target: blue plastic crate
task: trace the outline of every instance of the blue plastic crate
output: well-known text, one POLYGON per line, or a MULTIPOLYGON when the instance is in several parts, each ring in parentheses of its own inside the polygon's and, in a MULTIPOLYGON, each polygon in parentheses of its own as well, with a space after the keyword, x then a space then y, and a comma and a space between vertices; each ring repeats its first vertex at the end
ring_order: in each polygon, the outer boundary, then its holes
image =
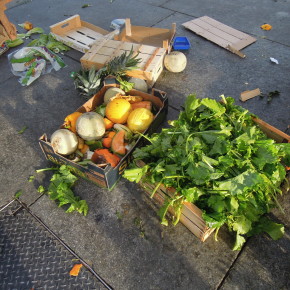
POLYGON ((191 46, 189 41, 187 37, 183 37, 179 36, 181 37, 175 37, 173 44, 173 49, 176 50, 188 50, 191 46))

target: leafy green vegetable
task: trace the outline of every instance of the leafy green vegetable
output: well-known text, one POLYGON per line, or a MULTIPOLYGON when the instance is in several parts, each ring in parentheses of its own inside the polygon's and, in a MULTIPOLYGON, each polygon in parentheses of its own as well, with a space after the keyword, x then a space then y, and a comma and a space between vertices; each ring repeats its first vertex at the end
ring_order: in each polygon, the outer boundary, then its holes
POLYGON ((142 179, 155 185, 151 197, 162 183, 166 187, 172 187, 176 189, 175 193, 165 201, 159 212, 162 224, 168 225, 167 213, 170 206, 174 208, 176 214, 173 218, 174 225, 178 222, 183 201, 194 202, 203 212, 203 217, 209 227, 217 229, 226 224, 230 230, 236 233, 236 239, 234 250, 240 250, 248 236, 264 231, 274 238, 280 237, 284 230, 283 226, 272 222, 264 216, 275 206, 281 207, 278 202, 278 195, 281 194, 280 185, 285 180, 286 172, 281 162, 289 166, 290 162, 290 143, 277 144, 266 136, 253 121, 250 113, 242 107, 235 105, 233 98, 221 96, 222 103, 209 99, 199 99, 194 95, 189 95, 185 102, 184 111, 180 112, 178 119, 170 122, 171 127, 162 129, 161 133, 155 133, 151 137, 145 136, 149 144, 141 148, 137 148, 133 154, 135 160, 142 160, 147 164, 143 168, 133 165, 125 171, 123 176, 131 181, 138 182, 142 179))
POLYGON ((70 50, 70 48, 61 42, 56 40, 53 36, 52 34, 44 34, 44 33, 40 35, 38 39, 35 39, 30 42, 27 46, 30 47, 35 47, 33 46, 39 47, 44 46, 56 53, 63 52, 61 51, 66 51, 70 50))
MULTIPOLYGON (((80 198, 75 196, 72 190, 73 185, 74 185, 78 178, 70 172, 69 167, 65 165, 63 165, 55 172, 50 180, 49 186, 47 190, 47 193, 50 199, 58 202, 59 207, 66 205, 70 205, 66 211, 67 212, 71 212, 76 211, 86 216, 88 212, 88 206, 85 200, 81 200, 80 198)), ((38 193, 42 193, 46 190, 42 185, 38 189, 38 193)), ((52 170, 56 170, 53 167, 52 170)))

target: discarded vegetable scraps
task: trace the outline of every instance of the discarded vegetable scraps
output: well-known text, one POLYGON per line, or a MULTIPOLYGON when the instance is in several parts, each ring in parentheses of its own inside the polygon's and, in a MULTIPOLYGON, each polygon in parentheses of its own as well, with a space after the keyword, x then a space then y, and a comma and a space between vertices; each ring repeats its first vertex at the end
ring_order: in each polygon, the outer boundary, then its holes
POLYGON ((72 276, 78 276, 81 268, 82 268, 83 265, 81 264, 75 264, 71 270, 70 270, 69 274, 72 276))
POLYGON ((236 236, 236 240, 233 250, 240 250, 247 237, 265 231, 274 239, 280 238, 284 232, 284 227, 262 216, 276 206, 282 209, 277 200, 278 195, 282 193, 280 186, 285 179, 286 173, 285 169, 281 162, 288 166, 290 165, 290 143, 277 143, 267 137, 253 121, 250 113, 242 107, 234 105, 234 98, 221 96, 223 104, 209 98, 199 99, 194 95, 189 95, 185 103, 185 110, 180 113, 178 119, 170 122, 171 128, 163 128, 160 133, 155 133, 149 137, 145 136, 150 144, 141 148, 136 148, 133 154, 134 159, 144 161, 146 165, 140 168, 136 165, 131 164, 131 169, 126 169, 122 176, 130 181, 139 182, 142 177, 143 182, 153 183, 152 198, 161 184, 175 189, 172 196, 165 201, 159 212, 162 224, 167 225, 168 221, 166 214, 169 208, 173 207, 176 214, 173 218, 173 225, 179 221, 183 201, 192 202, 203 211, 202 217, 210 228, 215 228, 217 234, 220 227, 225 224, 236 236))
POLYGON ((32 29, 33 28, 33 24, 31 22, 27 21, 23 22, 25 23, 19 24, 18 25, 28 31, 32 29))
MULTIPOLYGON (((50 183, 46 192, 51 200, 58 201, 58 206, 60 207, 66 205, 70 205, 66 211, 68 213, 76 211, 86 216, 88 212, 88 207, 87 202, 74 195, 72 188, 77 180, 78 179, 75 175, 71 173, 68 166, 63 165, 58 168, 49 168, 41 169, 36 171, 37 173, 49 170, 54 170, 55 172, 51 178, 50 183)), ((40 192, 43 193, 44 186, 40 192)))
POLYGON ((267 31, 272 29, 272 26, 269 24, 263 24, 265 25, 261 25, 260 28, 267 31))
POLYGON ((261 93, 260 96, 260 97, 264 98, 262 97, 267 97, 267 103, 270 103, 274 97, 278 97, 280 94, 280 92, 276 90, 274 91, 272 91, 266 94, 261 93))

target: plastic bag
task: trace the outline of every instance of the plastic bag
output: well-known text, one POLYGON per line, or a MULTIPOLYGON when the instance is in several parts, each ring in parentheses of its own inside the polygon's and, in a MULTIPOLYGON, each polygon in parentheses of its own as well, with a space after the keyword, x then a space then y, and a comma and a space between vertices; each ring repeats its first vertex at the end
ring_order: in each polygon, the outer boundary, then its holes
POLYGON ((25 47, 8 55, 8 59, 10 64, 12 73, 17 76, 20 76, 19 82, 24 86, 28 86, 40 76, 40 75, 50 73, 52 69, 57 71, 65 66, 65 64, 61 58, 45 47, 25 47))
POLYGON ((125 19, 116 19, 112 21, 110 27, 111 28, 115 30, 119 30, 120 32, 121 28, 125 25, 125 19))

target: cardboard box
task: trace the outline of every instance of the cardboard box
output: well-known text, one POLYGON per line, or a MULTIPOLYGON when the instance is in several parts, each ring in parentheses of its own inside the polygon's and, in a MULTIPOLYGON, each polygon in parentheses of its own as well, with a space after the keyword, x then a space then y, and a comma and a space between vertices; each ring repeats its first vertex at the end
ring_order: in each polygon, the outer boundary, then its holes
POLYGON ((167 29, 151 27, 137 26, 132 26, 128 17, 125 21, 125 26, 119 34, 115 36, 115 40, 123 41, 128 42, 146 45, 163 48, 169 53, 171 49, 173 41, 176 31, 176 25, 177 24, 173 23, 171 29, 167 29))
POLYGON ((133 77, 140 78, 146 80, 147 84, 151 87, 155 83, 162 71, 164 66, 163 64, 166 53, 166 49, 147 45, 133 43, 114 40, 105 39, 101 39, 96 41, 80 60, 81 64, 84 69, 89 69, 93 67, 98 70, 104 66, 110 61, 114 58, 120 56, 125 52, 128 54, 132 49, 136 55, 137 53, 141 61, 138 65, 138 69, 127 71, 127 75, 133 77))
MULTIPOLYGON (((40 146, 47 160, 49 160, 59 165, 64 164, 71 166, 71 170, 78 175, 93 182, 102 187, 107 188, 110 190, 114 187, 123 172, 130 162, 132 157, 132 153, 136 147, 140 145, 143 141, 143 137, 140 137, 137 141, 135 146, 123 157, 118 165, 114 168, 109 165, 103 168, 98 166, 92 162, 86 167, 74 162, 59 154, 55 153, 46 134, 44 134, 40 137, 39 142, 40 146)), ((136 90, 132 90, 128 93, 131 95, 137 95, 142 96, 144 100, 148 100, 152 102, 155 107, 159 109, 151 125, 144 133, 150 134, 157 130, 157 129, 166 117, 168 105, 168 100, 165 92, 159 90, 153 89, 151 94, 144 93, 136 90)), ((79 108, 76 111, 84 113, 94 110, 95 108, 103 103, 103 99, 105 92, 113 85, 105 85, 98 93, 79 108)))
POLYGON ((84 53, 88 51, 93 43, 98 39, 105 37, 113 37, 112 33, 99 27, 89 23, 81 20, 79 15, 74 15, 74 16, 50 26, 50 32, 57 40, 62 42, 68 46, 77 50, 84 53))
MULTIPOLYGON (((197 237, 203 242, 209 237, 214 230, 208 227, 202 217, 202 211, 198 207, 193 204, 188 202, 184 202, 180 218, 180 222, 185 226, 197 237)), ((147 196, 151 201, 152 206, 157 209, 161 207, 166 198, 171 197, 176 190, 173 188, 165 188, 162 184, 158 189, 152 199, 150 197, 155 186, 156 185, 151 184, 142 180, 139 183, 144 190, 147 196)), ((281 131, 258 118, 253 118, 253 120, 261 129, 268 137, 276 141, 277 143, 290 142, 290 136, 281 131)), ((144 166, 144 162, 138 160, 137 165, 141 167, 144 166)), ((169 207, 169 214, 174 215, 174 209, 169 207)))

